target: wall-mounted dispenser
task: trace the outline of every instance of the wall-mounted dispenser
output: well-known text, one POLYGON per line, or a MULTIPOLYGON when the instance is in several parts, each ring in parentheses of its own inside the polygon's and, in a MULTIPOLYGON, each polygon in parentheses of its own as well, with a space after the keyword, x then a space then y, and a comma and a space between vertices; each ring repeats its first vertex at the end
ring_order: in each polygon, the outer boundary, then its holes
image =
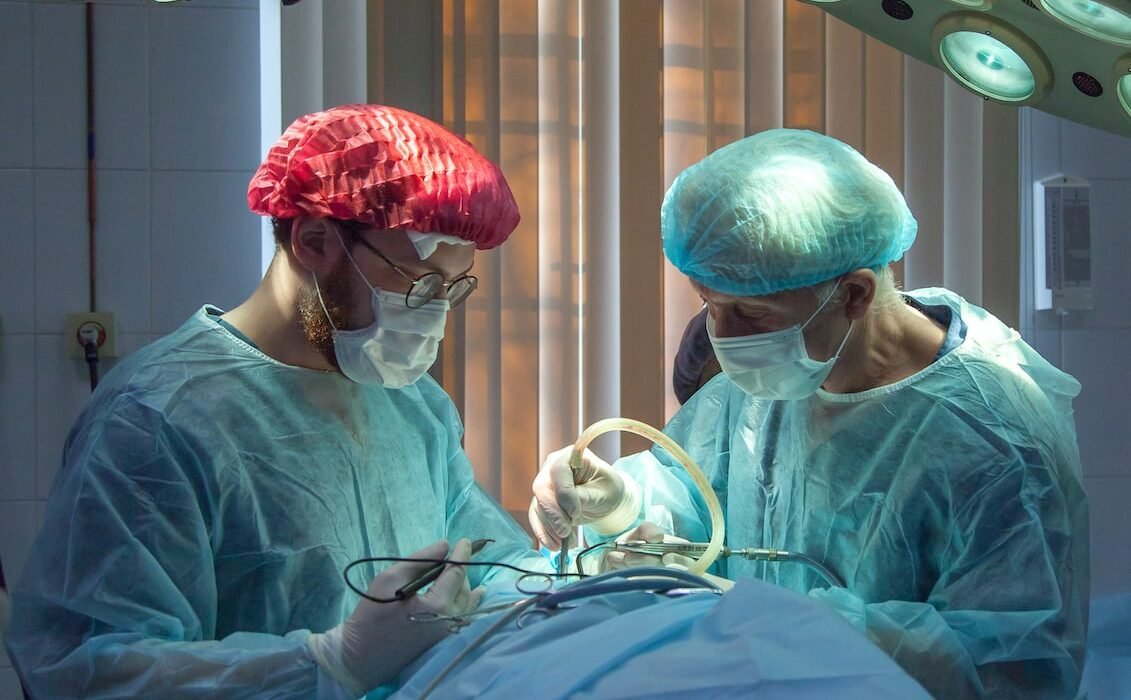
POLYGON ((1034 256, 1035 310, 1053 309, 1061 313, 1093 309, 1091 251, 1091 188, 1088 182, 1080 178, 1058 175, 1034 183, 1034 256))

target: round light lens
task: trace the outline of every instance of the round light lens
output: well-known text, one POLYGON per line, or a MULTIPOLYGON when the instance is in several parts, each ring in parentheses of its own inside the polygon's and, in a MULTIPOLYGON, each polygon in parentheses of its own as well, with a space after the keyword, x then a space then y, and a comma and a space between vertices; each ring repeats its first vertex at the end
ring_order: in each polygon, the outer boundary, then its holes
POLYGON ((1131 117, 1131 73, 1119 79, 1117 86, 1117 92, 1122 106, 1129 117, 1131 117))
POLYGON ((1042 0, 1042 5, 1049 14, 1078 31, 1089 36, 1121 45, 1131 45, 1131 16, 1106 4, 1089 0, 1042 0))
POLYGON ((1037 87, 1034 73, 1018 53, 1002 42, 987 34, 971 31, 959 31, 946 35, 941 41, 940 54, 946 66, 955 77, 970 88, 988 97, 1007 102, 1020 102, 1031 96, 1037 87))

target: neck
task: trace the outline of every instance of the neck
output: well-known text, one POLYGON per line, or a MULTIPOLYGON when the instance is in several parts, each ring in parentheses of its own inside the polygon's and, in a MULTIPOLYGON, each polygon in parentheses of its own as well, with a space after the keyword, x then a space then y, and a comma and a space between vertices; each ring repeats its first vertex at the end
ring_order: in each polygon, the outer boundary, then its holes
POLYGON ((945 338, 945 330, 933 321, 911 307, 901 303, 890 309, 882 310, 870 309, 864 317, 858 320, 841 356, 824 385, 825 389, 833 393, 855 393, 895 383, 924 369, 933 362, 945 338))
POLYGON ((224 319, 249 337, 263 353, 280 362, 290 365, 320 370, 334 370, 329 363, 306 337, 299 313, 300 293, 310 285, 310 273, 284 251, 277 251, 266 274, 250 297, 244 302, 224 315, 224 319))

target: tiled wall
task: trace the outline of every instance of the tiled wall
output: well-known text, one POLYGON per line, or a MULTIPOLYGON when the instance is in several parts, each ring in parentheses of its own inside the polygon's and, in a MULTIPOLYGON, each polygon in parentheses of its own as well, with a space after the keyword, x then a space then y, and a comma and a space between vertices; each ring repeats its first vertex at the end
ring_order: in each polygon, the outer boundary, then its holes
POLYGON ((1077 427, 1086 486, 1091 507, 1092 598, 1131 592, 1131 500, 1131 275, 1128 271, 1131 266, 1131 139, 1092 129, 1037 112, 1031 112, 1030 144, 1021 144, 1031 158, 1032 179, 1037 180, 1058 174, 1080 177, 1092 183, 1092 250, 1094 310, 1060 316, 1052 311, 1028 312, 1026 327, 1027 338, 1044 356, 1081 381, 1083 391, 1075 404, 1077 427))
MULTIPOLYGON (((99 0, 93 5, 96 131, 96 288, 98 309, 115 313, 120 353, 128 352, 176 327, 204 302, 230 308, 252 291, 260 275, 260 227, 244 201, 248 179, 259 161, 259 97, 258 0, 201 0, 164 6, 145 0, 99 0)), ((66 433, 90 392, 85 364, 65 355, 64 315, 89 309, 87 233, 84 2, 0 1, 0 272, 0 555, 9 585, 20 575, 57 467, 66 433)), ((0 700, 19 697, 15 677, 6 654, 0 653, 0 700)))

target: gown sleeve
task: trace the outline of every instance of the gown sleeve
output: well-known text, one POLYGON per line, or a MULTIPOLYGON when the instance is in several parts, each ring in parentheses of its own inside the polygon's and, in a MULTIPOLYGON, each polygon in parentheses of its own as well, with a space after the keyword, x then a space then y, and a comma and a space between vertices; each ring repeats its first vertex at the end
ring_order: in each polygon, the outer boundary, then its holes
MULTIPOLYGON (((936 696, 952 698, 983 697, 1068 698, 1076 693, 1082 674, 1087 619, 1086 600, 1087 572, 1074 570, 1087 562, 1074 539, 1087 536, 1087 508, 1082 494, 1065 488, 1056 478, 1054 469, 1018 461, 987 479, 978 498, 965 506, 945 527, 950 555, 925 602, 900 601, 866 602, 846 588, 816 589, 809 594, 834 606, 936 696)), ((885 575, 900 576, 899 570, 885 575)))
POLYGON ((321 674, 305 643, 309 630, 295 630, 283 635, 238 632, 216 641, 217 589, 208 529, 209 509, 205 492, 194 473, 195 453, 153 410, 128 402, 119 402, 110 412, 78 426, 67 441, 64 466, 48 503, 44 524, 14 595, 14 614, 6 641, 21 679, 33 697, 69 698, 130 697, 307 697, 335 695, 331 680, 321 674))
MULTIPOLYGON (((533 539, 498 502, 489 495, 475 479, 472 466, 461 444, 463 428, 456 408, 445 395, 442 407, 437 409, 444 421, 448 436, 447 459, 447 538, 453 543, 462 537, 471 540, 482 538, 494 539, 473 559, 486 562, 503 562, 526 570, 547 571, 551 568, 548 560, 533 549, 533 539)), ((493 583, 518 577, 521 573, 502 567, 474 566, 468 568, 468 579, 472 587, 493 583)))

